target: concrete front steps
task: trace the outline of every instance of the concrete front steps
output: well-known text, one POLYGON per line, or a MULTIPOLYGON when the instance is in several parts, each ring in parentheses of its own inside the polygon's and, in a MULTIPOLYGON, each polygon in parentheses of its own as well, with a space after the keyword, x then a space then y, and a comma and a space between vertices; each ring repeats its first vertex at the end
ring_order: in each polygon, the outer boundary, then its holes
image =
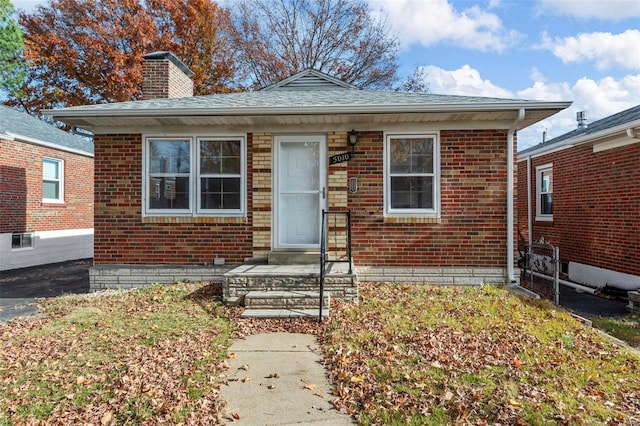
MULTIPOLYGON (((252 316, 265 318, 282 317, 318 316, 319 307, 320 269, 319 264, 292 265, 246 264, 235 268, 223 275, 223 298, 226 303, 240 305, 244 305, 246 309, 243 316, 247 317, 252 316)), ((329 297, 357 301, 358 294, 357 277, 355 273, 348 274, 348 264, 331 264, 327 269, 324 284, 325 301, 323 302, 324 314, 328 315, 329 297)))
MULTIPOLYGON (((245 310, 240 317, 246 318, 250 317, 257 318, 282 318, 305 317, 319 317, 319 308, 320 296, 319 292, 307 291, 251 291, 244 296, 245 310)), ((322 317, 328 317, 329 313, 330 299, 330 294, 324 293, 322 317)))

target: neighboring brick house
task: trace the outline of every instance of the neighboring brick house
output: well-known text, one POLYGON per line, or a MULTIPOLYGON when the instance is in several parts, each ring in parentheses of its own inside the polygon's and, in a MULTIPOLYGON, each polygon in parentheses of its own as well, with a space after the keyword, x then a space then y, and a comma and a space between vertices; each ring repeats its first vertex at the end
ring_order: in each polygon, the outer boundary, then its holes
POLYGON ((34 117, 7 107, 0 106, 0 271, 83 258, 91 258, 93 254, 93 143, 58 129, 34 117))
POLYGON ((541 238, 558 247, 564 271, 571 280, 598 287, 606 284, 613 286, 640 282, 640 105, 586 125, 581 120, 577 129, 518 153, 518 226, 523 239, 530 242, 541 238))
POLYGON ((515 132, 566 108, 569 102, 549 102, 363 90, 314 70, 307 70, 259 91, 192 97, 185 65, 166 51, 144 56, 146 100, 60 109, 47 112, 58 120, 92 130, 95 135, 96 170, 95 249, 92 288, 170 280, 179 277, 217 276, 243 262, 273 261, 319 250, 321 209, 352 211, 353 258, 360 279, 466 284, 507 282, 515 278, 513 179, 515 175, 515 132), (161 99, 150 94, 160 66, 170 74, 164 82, 178 81, 186 90, 161 99), (357 140, 353 157, 348 161, 330 164, 329 156, 351 151, 349 135, 353 129, 357 140), (137 277, 118 281, 121 274, 137 277))

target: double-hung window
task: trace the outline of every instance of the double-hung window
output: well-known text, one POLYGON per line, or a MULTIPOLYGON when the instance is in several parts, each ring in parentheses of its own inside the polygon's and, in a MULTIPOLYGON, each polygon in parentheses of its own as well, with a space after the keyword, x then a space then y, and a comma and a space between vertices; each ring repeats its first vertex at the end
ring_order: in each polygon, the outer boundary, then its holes
POLYGON ((198 203, 198 211, 204 213, 242 213, 242 188, 243 184, 242 169, 242 141, 237 139, 226 139, 204 138, 198 140, 199 152, 198 170, 199 174, 198 203))
POLYGON ((155 138, 146 138, 145 149, 145 215, 154 216, 234 216, 243 215, 245 211, 245 142, 243 137, 198 137, 155 138))
POLYGON ((148 141, 147 151, 148 159, 147 207, 148 212, 167 213, 189 213, 191 209, 191 194, 190 190, 191 184, 191 139, 153 139, 148 141))
POLYGON ((64 172, 63 161, 61 160, 49 158, 44 158, 43 161, 42 176, 43 174, 42 194, 43 202, 50 203, 60 203, 64 202, 64 181, 63 176, 64 172))
POLYGON ((385 214, 389 216, 418 216, 437 217, 439 213, 439 147, 437 134, 425 134, 423 135, 387 135, 385 142, 385 214))
POLYGON ((537 185, 536 192, 537 197, 536 208, 536 220, 543 221, 549 221, 553 220, 553 168, 551 164, 536 167, 536 181, 537 185))

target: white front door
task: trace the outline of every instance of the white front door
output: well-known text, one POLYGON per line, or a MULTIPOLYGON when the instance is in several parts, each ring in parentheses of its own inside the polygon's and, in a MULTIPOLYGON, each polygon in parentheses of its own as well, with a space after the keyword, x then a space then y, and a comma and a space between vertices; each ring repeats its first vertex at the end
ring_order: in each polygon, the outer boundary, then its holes
POLYGON ((326 137, 321 135, 306 135, 302 136, 275 136, 274 167, 275 171, 274 230, 274 249, 318 249, 320 244, 321 211, 326 205, 326 137))

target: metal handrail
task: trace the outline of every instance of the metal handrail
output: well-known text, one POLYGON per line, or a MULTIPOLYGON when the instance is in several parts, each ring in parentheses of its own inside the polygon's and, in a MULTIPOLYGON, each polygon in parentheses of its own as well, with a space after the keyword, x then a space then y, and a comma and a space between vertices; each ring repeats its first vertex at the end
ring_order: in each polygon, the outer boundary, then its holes
POLYGON ((348 262, 348 273, 352 275, 352 258, 351 235, 351 210, 330 212, 323 209, 322 212, 321 231, 320 250, 320 292, 319 315, 319 322, 322 322, 322 316, 324 296, 324 282, 326 274, 326 266, 330 263, 340 263, 348 262), (337 218, 340 215, 345 215, 346 219, 346 229, 347 233, 346 250, 346 259, 330 259, 327 254, 328 238, 328 222, 327 217, 334 216, 334 247, 337 247, 337 218))

